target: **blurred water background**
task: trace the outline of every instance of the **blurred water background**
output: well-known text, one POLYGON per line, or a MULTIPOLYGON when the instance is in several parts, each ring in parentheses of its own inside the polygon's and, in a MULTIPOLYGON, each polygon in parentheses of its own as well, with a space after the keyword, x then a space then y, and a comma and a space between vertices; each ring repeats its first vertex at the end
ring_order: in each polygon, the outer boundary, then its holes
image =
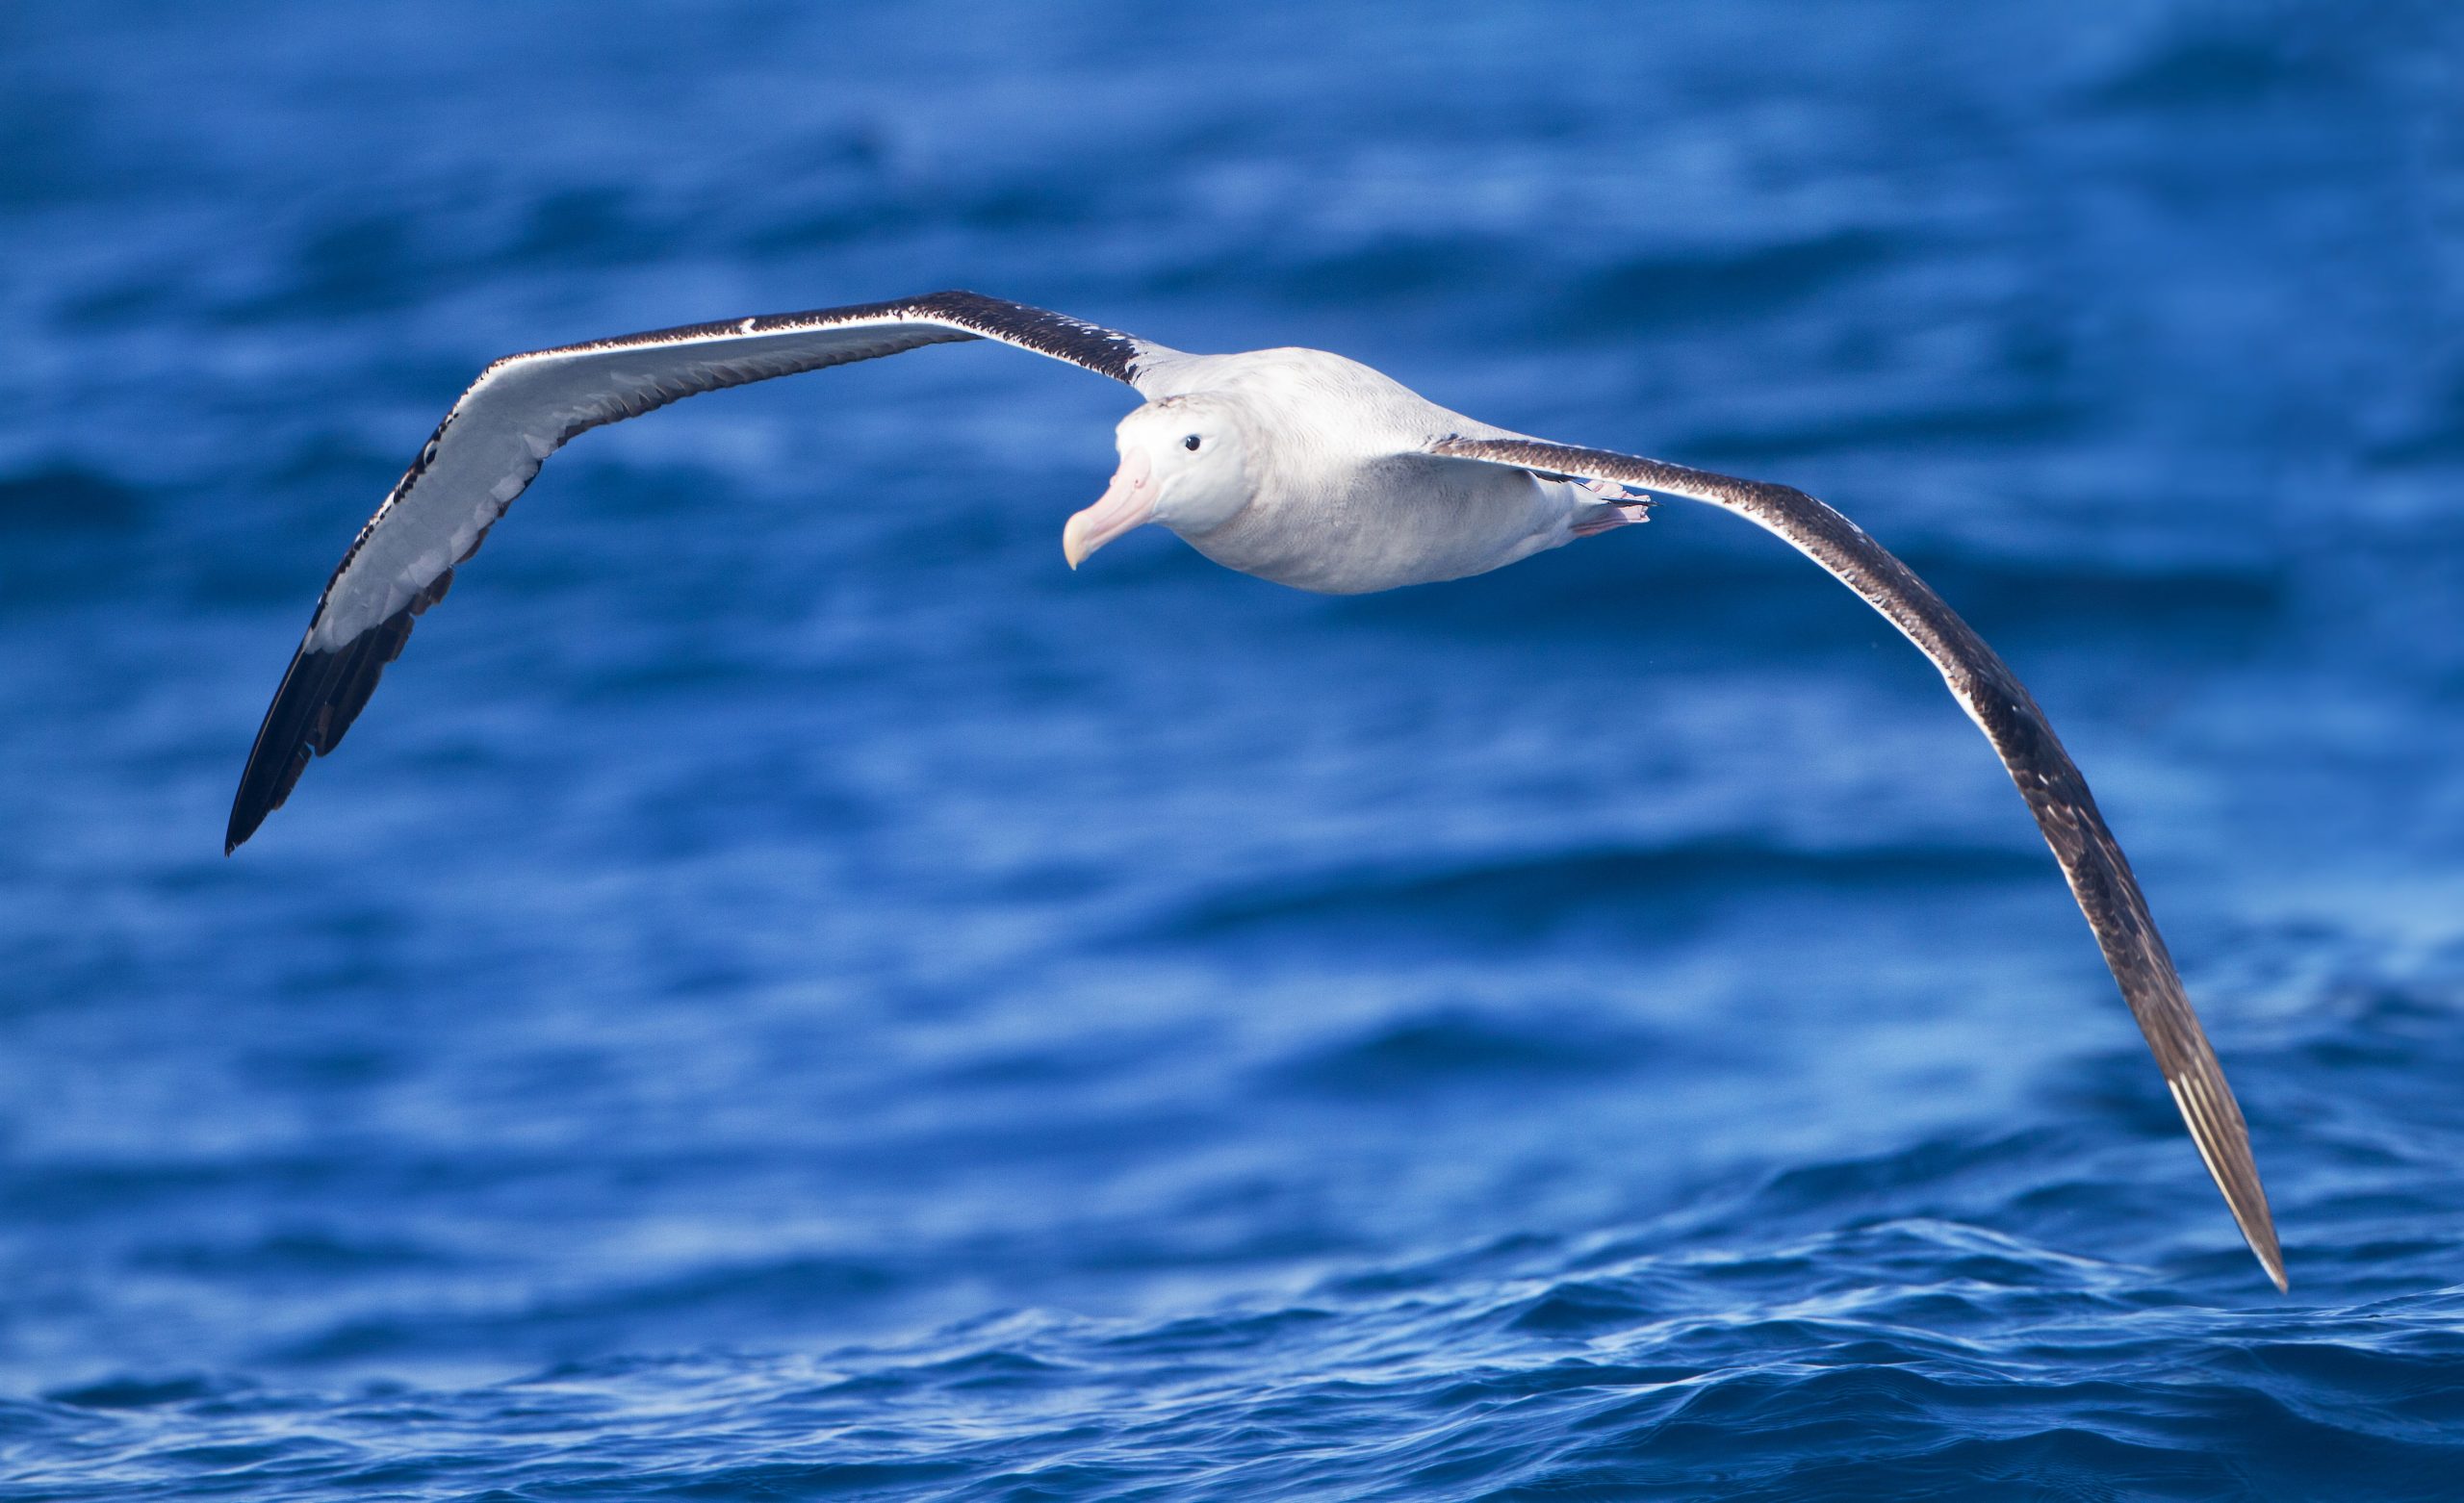
POLYGON ((2458 26, 2444 6, 2228 3, 1318 7, 333 6, 239 0, 0 11, 0 1481, 23 1498, 2439 1496, 2464 1460, 2464 124, 2458 26), (2104 797, 2242 1094, 2290 1251, 2284 1298, 2243 1251, 2019 799, 1924 663, 1858 601, 1767 537, 1698 507, 1468 583, 1334 601, 1223 573, 1158 531, 1065 571, 1059 525, 1103 485, 1124 390, 1010 350, 960 346, 709 397, 582 440, 546 470, 351 734, 236 860, 218 843, 247 742, 332 561, 478 365, 499 352, 682 321, 887 297, 949 285, 1046 304, 1192 349, 1330 346, 1495 422, 1797 483, 1840 504, 1925 573, 2027 676, 2104 797))

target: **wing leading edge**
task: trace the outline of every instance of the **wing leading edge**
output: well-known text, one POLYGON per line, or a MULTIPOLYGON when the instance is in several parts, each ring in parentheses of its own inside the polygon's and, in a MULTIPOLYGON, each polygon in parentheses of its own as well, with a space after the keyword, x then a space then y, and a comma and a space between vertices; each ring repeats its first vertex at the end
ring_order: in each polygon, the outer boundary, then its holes
POLYGON ((454 573, 556 448, 589 428, 631 418, 690 395, 944 343, 993 339, 1138 386, 1142 365, 1178 352, 1057 313, 955 290, 906 300, 696 324, 509 356, 491 363, 453 405, 416 460, 359 533, 332 575, 260 728, 239 785, 226 830, 226 854, 245 841, 287 798, 313 757, 333 751, 372 693, 385 666, 399 654, 417 616, 445 596, 454 573))
POLYGON ((1774 533, 1852 589, 1923 651, 1994 748, 2028 804, 2155 1056, 2196 1146, 2256 1258, 2280 1290, 2288 1286, 2283 1260, 2243 1117, 2123 853, 2106 825, 2086 782, 2032 697, 2001 657, 1912 572, 1840 513, 1803 492, 1621 453, 1527 439, 1450 439, 1431 446, 1443 456, 1622 483, 1723 507, 1774 533))

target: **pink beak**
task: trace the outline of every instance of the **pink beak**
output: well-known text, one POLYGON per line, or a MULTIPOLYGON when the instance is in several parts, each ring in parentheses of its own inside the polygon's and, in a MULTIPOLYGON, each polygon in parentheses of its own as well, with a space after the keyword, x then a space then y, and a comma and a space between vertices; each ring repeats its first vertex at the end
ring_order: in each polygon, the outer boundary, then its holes
POLYGON ((1151 461, 1142 447, 1125 456, 1099 501, 1070 517, 1065 525, 1063 542, 1065 558, 1073 571, 1089 556, 1114 539, 1152 520, 1156 490, 1151 477, 1151 461))

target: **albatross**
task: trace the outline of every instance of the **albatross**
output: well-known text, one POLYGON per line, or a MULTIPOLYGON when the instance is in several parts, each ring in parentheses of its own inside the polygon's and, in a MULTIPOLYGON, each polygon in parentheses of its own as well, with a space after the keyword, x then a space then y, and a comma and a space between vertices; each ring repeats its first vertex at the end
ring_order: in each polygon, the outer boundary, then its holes
POLYGON ((1067 362, 1127 384, 1144 400, 1116 426, 1117 470, 1098 501, 1066 520, 1062 546, 1070 568, 1134 528, 1159 523, 1228 568, 1307 591, 1350 595, 1475 575, 1594 534, 1642 522, 1663 497, 1709 503, 1772 532, 1860 596, 1926 655, 2002 760, 2050 847, 2243 1236, 2278 1289, 2288 1281, 2243 1116, 2123 853, 2046 717, 2006 663, 1917 575, 1839 512, 1797 489, 1507 431, 1441 408, 1371 367, 1302 347, 1195 355, 1045 310, 961 291, 910 299, 696 324, 511 355, 489 364, 452 407, 335 568, 255 738, 228 821, 227 855, 286 801, 312 757, 335 750, 413 628, 552 453, 578 434, 700 394, 936 344, 990 340, 1067 362))

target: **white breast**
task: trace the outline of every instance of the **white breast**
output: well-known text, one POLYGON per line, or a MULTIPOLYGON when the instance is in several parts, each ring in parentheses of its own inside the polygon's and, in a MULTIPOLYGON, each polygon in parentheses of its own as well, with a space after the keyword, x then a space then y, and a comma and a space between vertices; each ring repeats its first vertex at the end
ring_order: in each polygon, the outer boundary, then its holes
POLYGON ((1428 453, 1431 445, 1448 437, 1502 437, 1507 432, 1442 408, 1372 368, 1322 350, 1274 349, 1227 356, 1181 357, 1169 379, 1177 391, 1237 394, 1271 440, 1250 446, 1257 497, 1228 522, 1185 539, 1214 562, 1288 586, 1327 594, 1365 593, 1481 573, 1571 540, 1573 520, 1599 500, 1580 487, 1504 468, 1462 465, 1428 453))
POLYGON ((1572 518, 1594 497, 1573 486, 1501 468, 1480 471, 1421 454, 1394 454, 1316 476, 1285 476, 1229 522, 1187 542, 1218 564, 1289 586, 1326 594, 1355 594, 1455 578, 1493 570, 1571 540, 1572 518))

